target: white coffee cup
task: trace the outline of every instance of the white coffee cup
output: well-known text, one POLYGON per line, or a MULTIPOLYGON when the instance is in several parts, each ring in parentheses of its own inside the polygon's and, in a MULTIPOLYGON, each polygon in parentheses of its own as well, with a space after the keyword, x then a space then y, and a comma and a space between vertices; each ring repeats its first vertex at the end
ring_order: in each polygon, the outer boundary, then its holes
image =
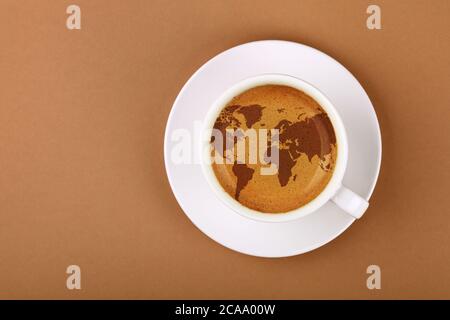
POLYGON ((327 97, 315 87, 303 80, 285 74, 264 74, 242 80, 228 89, 214 102, 204 120, 203 137, 201 144, 201 160, 203 172, 206 179, 217 197, 237 213, 251 219, 267 222, 284 222, 293 220, 303 217, 316 211, 327 202, 331 201, 340 208, 355 218, 360 218, 368 207, 368 202, 363 198, 341 184, 347 166, 348 152, 348 142, 344 125, 336 109, 327 97), (284 213, 264 213, 249 208, 241 204, 225 191, 216 177, 211 165, 211 159, 210 138, 212 134, 214 124, 221 110, 236 96, 254 87, 270 84, 288 86, 304 92, 318 102, 327 114, 333 126, 338 147, 335 168, 330 181, 319 195, 308 203, 294 210, 284 213))

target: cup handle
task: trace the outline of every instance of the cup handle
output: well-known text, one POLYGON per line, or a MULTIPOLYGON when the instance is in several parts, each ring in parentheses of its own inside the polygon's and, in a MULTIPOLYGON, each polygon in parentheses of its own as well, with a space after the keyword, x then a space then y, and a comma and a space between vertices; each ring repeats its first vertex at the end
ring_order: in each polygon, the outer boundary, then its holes
POLYGON ((334 196, 331 200, 340 208, 358 220, 362 216, 370 204, 363 198, 354 192, 342 185, 341 187, 334 196))

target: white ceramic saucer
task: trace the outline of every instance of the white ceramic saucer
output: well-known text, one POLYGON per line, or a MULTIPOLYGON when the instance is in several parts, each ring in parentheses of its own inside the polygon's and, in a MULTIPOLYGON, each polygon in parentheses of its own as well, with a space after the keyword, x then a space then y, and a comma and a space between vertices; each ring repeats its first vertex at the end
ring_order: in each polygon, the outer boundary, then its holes
MULTIPOLYGON (((359 83, 348 70, 331 57, 313 48, 296 43, 284 41, 257 41, 238 46, 221 53, 202 66, 187 82, 177 97, 170 114, 166 128, 164 148, 165 163, 169 181, 177 201, 191 221, 203 232, 217 242, 233 250, 250 255, 265 257, 282 257, 300 254, 317 248, 331 241, 348 228, 355 221, 352 217, 342 211, 331 202, 327 203, 317 211, 303 218, 294 221, 282 223, 268 223, 251 220, 236 213, 218 199, 210 188, 203 175, 200 164, 175 164, 171 159, 172 148, 180 142, 172 140, 172 133, 178 129, 188 129, 194 136, 194 122, 203 120, 208 110, 217 97, 230 86, 243 79, 265 73, 275 73, 288 74, 305 80, 320 89, 333 103, 340 113, 348 134, 349 152, 348 164, 343 184, 367 199, 371 196, 377 180, 381 161, 381 138, 377 118, 369 98, 359 83)), ((193 144, 192 153, 197 152, 197 146, 193 144)), ((372 214, 370 207, 365 214, 372 214)), ((359 223, 364 223, 364 217, 359 223)))

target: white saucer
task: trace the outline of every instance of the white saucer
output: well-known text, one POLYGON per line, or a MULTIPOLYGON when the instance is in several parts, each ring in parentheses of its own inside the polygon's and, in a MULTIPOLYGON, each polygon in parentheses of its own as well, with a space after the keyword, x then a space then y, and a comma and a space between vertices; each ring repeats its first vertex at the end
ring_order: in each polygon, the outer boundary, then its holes
MULTIPOLYGON (((283 41, 257 41, 238 46, 221 53, 202 66, 188 81, 179 94, 170 113, 165 134, 164 152, 166 169, 170 184, 178 202, 186 214, 199 229, 215 241, 233 250, 250 255, 265 257, 282 257, 296 255, 313 250, 331 241, 344 231, 353 223, 354 219, 330 202, 326 204, 317 211, 303 218, 291 222, 281 223, 269 223, 253 221, 236 213, 218 199, 210 188, 202 173, 201 164, 174 164, 171 160, 171 151, 176 142, 171 141, 172 132, 177 129, 187 129, 194 133, 194 121, 203 120, 209 108, 217 97, 229 87, 240 80, 253 76, 266 73, 275 73, 288 74, 305 80, 317 87, 328 96, 340 113, 348 134, 349 152, 348 166, 342 183, 368 200, 371 196, 378 177, 381 159, 381 136, 375 111, 365 91, 351 73, 335 60, 322 52, 307 46, 296 43, 283 41)), ((372 214, 369 206, 367 214, 372 214)), ((364 217, 360 223, 364 223, 364 217)))

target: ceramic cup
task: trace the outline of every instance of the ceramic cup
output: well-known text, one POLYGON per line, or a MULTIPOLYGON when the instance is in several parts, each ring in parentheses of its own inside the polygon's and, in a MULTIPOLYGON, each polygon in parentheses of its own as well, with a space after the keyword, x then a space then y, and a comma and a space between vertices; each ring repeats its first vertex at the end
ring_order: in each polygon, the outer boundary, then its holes
POLYGON ((245 79, 235 84, 225 91, 212 105, 204 120, 203 129, 204 134, 200 146, 202 171, 208 183, 218 198, 238 214, 254 220, 266 222, 285 222, 297 219, 313 213, 326 203, 330 201, 347 213, 355 218, 360 218, 368 207, 368 202, 363 198, 343 185, 342 181, 347 168, 348 150, 348 143, 345 127, 336 109, 328 98, 318 89, 305 81, 298 78, 282 74, 264 74, 245 79), (327 114, 333 126, 338 147, 335 167, 332 177, 321 193, 315 198, 301 207, 285 213, 264 213, 249 208, 241 204, 227 193, 222 187, 214 174, 211 164, 210 138, 212 134, 214 124, 223 107, 236 96, 254 87, 263 85, 285 85, 304 92, 316 100, 327 114))

